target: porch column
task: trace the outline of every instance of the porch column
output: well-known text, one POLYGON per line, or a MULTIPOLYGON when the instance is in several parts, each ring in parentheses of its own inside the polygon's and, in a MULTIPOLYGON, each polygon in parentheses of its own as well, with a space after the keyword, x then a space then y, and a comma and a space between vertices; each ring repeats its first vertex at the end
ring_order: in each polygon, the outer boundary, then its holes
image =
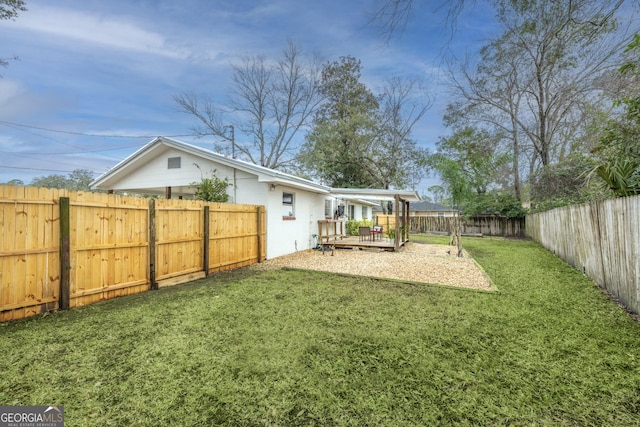
POLYGON ((400 234, 400 220, 399 211, 400 201, 400 197, 399 195, 395 195, 395 204, 394 208, 395 220, 395 238, 394 247, 396 251, 399 250, 400 246, 400 239, 402 238, 400 234))

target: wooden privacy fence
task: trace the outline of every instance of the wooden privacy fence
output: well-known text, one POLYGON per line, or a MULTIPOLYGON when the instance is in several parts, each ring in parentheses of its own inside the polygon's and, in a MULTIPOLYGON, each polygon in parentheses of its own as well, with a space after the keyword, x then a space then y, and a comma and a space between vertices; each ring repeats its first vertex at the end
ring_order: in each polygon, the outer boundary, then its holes
POLYGON ((640 314, 640 196, 633 196, 589 204, 569 206, 527 216, 526 230, 528 235, 574 267, 587 275, 608 292, 616 297, 631 311, 640 314))
MULTIPOLYGON (((495 216, 475 216, 470 218, 462 218, 462 227, 461 232, 465 234, 480 234, 488 236, 517 237, 525 237, 525 218, 510 218, 495 216)), ((450 233, 455 217, 415 216, 409 217, 410 229, 413 232, 419 232, 423 233, 430 232, 450 233)))
POLYGON ((265 257, 265 212, 262 206, 225 204, 183 200, 150 199, 84 192, 74 192, 28 187, 0 186, 0 321, 24 318, 51 310, 71 308, 99 301, 193 280, 221 270, 228 270, 259 262, 265 257))

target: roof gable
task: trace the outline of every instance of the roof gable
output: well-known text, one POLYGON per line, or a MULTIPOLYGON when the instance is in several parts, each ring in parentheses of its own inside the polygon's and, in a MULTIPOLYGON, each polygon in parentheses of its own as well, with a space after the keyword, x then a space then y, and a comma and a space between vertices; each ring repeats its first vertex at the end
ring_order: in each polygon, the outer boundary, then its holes
POLYGON ((263 182, 284 185, 323 194, 330 192, 330 188, 309 180, 244 161, 219 154, 212 151, 173 139, 164 137, 158 137, 153 140, 116 165, 111 169, 91 183, 91 188, 108 189, 116 186, 117 182, 121 181, 128 175, 139 169, 145 164, 168 149, 173 149, 229 167, 256 176, 259 182, 263 182))

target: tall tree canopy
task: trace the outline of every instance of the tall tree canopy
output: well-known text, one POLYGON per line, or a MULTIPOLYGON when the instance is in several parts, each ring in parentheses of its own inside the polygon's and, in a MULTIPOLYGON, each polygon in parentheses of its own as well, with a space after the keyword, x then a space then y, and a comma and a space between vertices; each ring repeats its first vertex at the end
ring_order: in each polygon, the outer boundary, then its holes
POLYGON ((496 16, 504 32, 485 45, 475 66, 470 61, 458 65, 451 74, 458 97, 449 107, 449 115, 459 121, 465 120, 490 129, 504 138, 503 148, 509 147, 512 161, 512 181, 516 196, 521 197, 521 174, 532 175, 539 169, 561 161, 574 152, 586 152, 591 141, 586 126, 591 124, 590 116, 610 102, 608 81, 628 34, 629 21, 619 13, 623 2, 619 0, 575 0, 567 3, 550 0, 536 0, 525 2, 506 0, 497 0, 496 5, 496 16))
MULTIPOLYGON (((546 185, 561 176, 571 180, 571 188, 581 188, 581 197, 601 197, 602 193, 592 191, 586 180, 588 174, 568 172, 588 168, 594 159, 600 162, 596 172, 617 195, 633 194, 638 174, 634 154, 635 145, 630 137, 635 131, 634 103, 637 95, 637 79, 617 76, 615 70, 620 62, 620 55, 631 34, 638 31, 636 2, 632 0, 533 0, 529 1, 507 0, 446 0, 433 12, 440 12, 453 34, 459 13, 466 8, 480 3, 493 6, 499 31, 497 36, 487 41, 477 57, 452 58, 450 75, 457 98, 449 105, 445 119, 456 133, 468 125, 488 130, 493 136, 492 143, 510 155, 510 187, 518 200, 522 198, 523 184, 529 177, 537 197, 569 200, 562 191, 569 187, 546 185)), ((381 26, 386 42, 391 36, 401 34, 406 24, 424 4, 413 0, 377 0, 378 9, 373 21, 381 26)), ((626 66, 631 70, 638 63, 633 61, 626 66)))
POLYGON ((367 153, 376 150, 376 116, 379 104, 375 96, 361 81, 361 62, 353 57, 347 56, 326 65, 322 71, 322 81, 320 90, 326 102, 315 113, 311 132, 307 136, 299 157, 301 163, 311 172, 329 185, 337 187, 364 187, 375 186, 370 173, 365 170, 364 160, 367 153))
POLYGON ((465 127, 457 131, 451 136, 441 138, 437 145, 437 152, 431 155, 429 163, 437 170, 442 158, 453 160, 458 166, 470 188, 476 194, 485 194, 490 186, 498 181, 498 176, 502 167, 509 159, 508 154, 499 152, 496 139, 486 130, 465 127))
POLYGON ((413 126, 423 116, 430 106, 429 99, 418 95, 422 92, 417 82, 400 78, 392 78, 387 81, 379 96, 375 96, 367 86, 360 81, 362 66, 359 60, 350 55, 325 65, 322 72, 321 92, 325 100, 314 117, 312 129, 308 134, 298 158, 305 171, 333 187, 378 188, 387 188, 406 185, 421 154, 415 142, 410 137, 413 126))
POLYGON ((90 185, 93 180, 93 172, 86 169, 76 169, 67 176, 59 175, 56 174, 34 178, 30 184, 31 186, 49 188, 54 188, 81 191, 90 191, 90 185))

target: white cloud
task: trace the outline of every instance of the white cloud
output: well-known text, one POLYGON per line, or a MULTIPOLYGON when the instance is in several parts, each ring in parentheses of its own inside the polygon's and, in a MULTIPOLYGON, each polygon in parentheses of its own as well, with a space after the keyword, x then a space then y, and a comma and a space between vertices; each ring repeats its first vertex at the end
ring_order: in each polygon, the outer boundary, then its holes
POLYGON ((147 30, 132 20, 115 15, 103 16, 77 10, 47 7, 33 6, 16 21, 16 27, 20 29, 66 39, 70 39, 76 42, 100 46, 117 50, 149 53, 174 58, 183 58, 189 55, 183 48, 170 44, 162 33, 147 30))
POLYGON ((45 94, 36 94, 27 89, 18 81, 6 78, 0 79, 0 117, 6 121, 10 121, 27 116, 32 116, 49 109, 54 105, 60 103, 52 97, 45 94))

